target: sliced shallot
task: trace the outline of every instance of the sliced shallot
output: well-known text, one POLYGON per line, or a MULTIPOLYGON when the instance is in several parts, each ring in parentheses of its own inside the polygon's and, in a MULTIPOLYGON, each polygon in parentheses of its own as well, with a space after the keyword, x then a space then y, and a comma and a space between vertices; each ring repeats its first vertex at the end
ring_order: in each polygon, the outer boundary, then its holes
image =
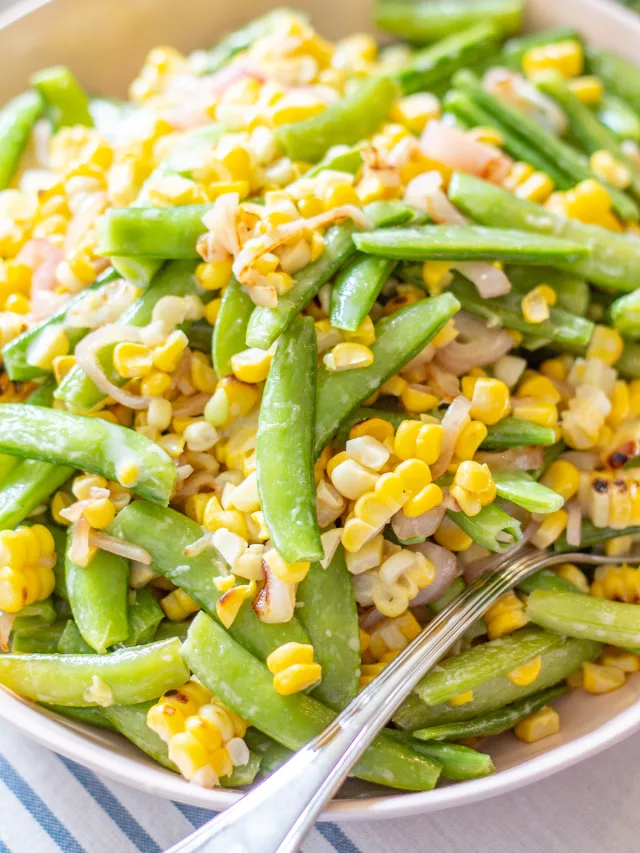
POLYGON ((433 480, 437 479, 444 474, 452 458, 456 440, 461 429, 469 414, 472 402, 467 398, 461 395, 453 400, 444 415, 441 423, 444 431, 441 453, 431 470, 433 480))

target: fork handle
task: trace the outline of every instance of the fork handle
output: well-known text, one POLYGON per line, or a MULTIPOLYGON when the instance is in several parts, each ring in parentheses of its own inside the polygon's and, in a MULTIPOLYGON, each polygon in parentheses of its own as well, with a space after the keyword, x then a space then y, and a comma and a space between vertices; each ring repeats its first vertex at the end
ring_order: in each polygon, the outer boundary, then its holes
POLYGON ((538 567, 540 557, 516 562, 513 566, 486 573, 455 597, 412 643, 317 736, 275 772, 233 806, 170 849, 169 853, 255 853, 295 853, 325 805, 399 705, 412 691, 420 679, 496 598, 538 567), (523 562, 528 564, 523 572, 523 562))

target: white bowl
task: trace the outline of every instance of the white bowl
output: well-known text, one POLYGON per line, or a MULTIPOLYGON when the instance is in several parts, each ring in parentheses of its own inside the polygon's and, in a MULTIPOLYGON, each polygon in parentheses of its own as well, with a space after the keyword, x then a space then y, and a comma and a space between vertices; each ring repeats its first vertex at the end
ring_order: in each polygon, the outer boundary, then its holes
MULTIPOLYGON (((275 5, 267 0, 242 0, 236 4, 206 0, 92 0, 31 0, 0 16, 0 51, 7 71, 0 80, 0 102, 23 89, 30 72, 53 63, 68 64, 90 90, 113 95, 123 94, 136 73, 147 50, 155 44, 171 44, 185 50, 212 45, 217 36, 235 28, 275 5)), ((569 766, 617 742, 640 728, 640 676, 633 676, 622 689, 597 698, 577 691, 556 701, 562 718, 562 732, 537 744, 525 745, 509 734, 485 742, 499 770, 495 775, 422 793, 401 793, 349 781, 322 817, 342 821, 407 816, 465 804, 518 788, 569 766)), ((107 777, 172 800, 217 810, 230 806, 241 794, 231 791, 201 789, 155 764, 122 737, 60 717, 0 689, 0 717, 18 727, 27 736, 107 777)), ((572 24, 591 41, 633 60, 640 42, 640 18, 604 0, 530 0, 527 23, 531 29, 572 24)), ((332 38, 370 27, 370 0, 295 0, 290 4, 308 10, 321 31, 332 38)))

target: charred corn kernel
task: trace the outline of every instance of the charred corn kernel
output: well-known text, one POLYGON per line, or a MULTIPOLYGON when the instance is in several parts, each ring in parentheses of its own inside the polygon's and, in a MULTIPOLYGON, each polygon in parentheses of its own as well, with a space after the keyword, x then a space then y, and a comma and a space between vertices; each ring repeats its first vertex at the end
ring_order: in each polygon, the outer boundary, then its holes
POLYGON ((394 473, 402 482, 404 491, 411 495, 415 494, 432 482, 431 472, 428 465, 418 458, 411 458, 400 463, 396 468, 394 473))
POLYGON ((92 501, 83 510, 83 515, 89 523, 92 528, 103 529, 109 525, 116 515, 114 504, 107 498, 103 498, 98 500, 92 501))
POLYGON ((487 627, 487 633, 490 640, 495 639, 512 632, 524 626, 528 621, 523 604, 514 592, 509 592, 500 597, 485 613, 484 617, 487 627))
POLYGON ((566 503, 577 493, 580 482, 580 473, 574 465, 565 460, 557 460, 551 464, 541 479, 541 483, 561 495, 566 503))
POLYGON ((203 289, 209 291, 214 291, 222 289, 228 284, 232 274, 232 258, 214 263, 200 263, 196 269, 196 278, 203 289))
POLYGON ((624 671, 614 666, 606 666, 590 662, 586 662, 582 664, 583 678, 583 683, 584 689, 591 693, 597 694, 601 694, 609 692, 623 686, 626 679, 624 671))
POLYGON ((234 375, 241 381, 252 384, 265 381, 269 372, 273 354, 269 352, 255 348, 250 348, 234 355, 231 359, 231 367, 234 375))
POLYGON ((350 439, 359 438, 365 436, 369 436, 384 445, 385 440, 394 437, 394 432, 393 425, 387 421, 380 418, 369 418, 354 425, 350 431, 350 439))
POLYGON ((474 380, 470 413, 470 417, 487 425, 492 425, 496 423, 508 414, 510 405, 510 396, 509 391, 505 383, 499 380, 486 377, 480 377, 474 380))
POLYGON ((441 452, 444 433, 443 427, 439 424, 424 424, 418 429, 415 441, 415 456, 422 461, 429 465, 434 464, 439 457, 441 452))
POLYGON ((57 324, 49 326, 42 330, 35 340, 29 347, 27 357, 29 365, 47 370, 52 369, 54 360, 61 356, 66 356, 70 348, 69 340, 63 327, 57 324))
POLYGON ((402 403, 407 411, 411 413, 424 413, 438 406, 438 398, 430 392, 429 388, 425 386, 415 384, 413 385, 407 385, 403 391, 400 398, 402 403))
POLYGON ((366 492, 371 490, 375 487, 378 477, 376 473, 367 469, 354 460, 348 458, 331 470, 330 475, 331 481, 339 493, 350 500, 356 500, 366 492))
POLYGON ((584 75, 586 76, 576 77, 568 81, 568 85, 572 92, 585 104, 589 106, 597 105, 600 101, 603 95, 604 89, 602 82, 597 77, 590 75, 584 75))
POLYGON ((592 153, 589 160, 590 168, 597 178, 604 182, 620 189, 624 189, 629 186, 631 179, 631 175, 628 168, 623 164, 614 158, 610 152, 606 150, 600 150, 592 153))
POLYGON ((204 393, 213 394, 216 388, 217 380, 215 373, 212 368, 207 357, 203 353, 195 352, 191 354, 190 370, 192 383, 199 392, 204 393))
POLYGON ((587 594, 589 591, 589 582, 586 576, 575 564, 566 563, 558 566, 554 569, 555 574, 572 584, 582 592, 587 594))
POLYGON ((549 197, 554 189, 554 184, 551 178, 545 172, 537 171, 517 186, 514 193, 516 197, 540 204, 543 204, 549 197))
POLYGON ((108 484, 106 478, 99 475, 87 474, 75 478, 72 485, 72 491, 75 497, 79 500, 88 500, 91 496, 91 491, 93 488, 100 489, 106 489, 108 484))
POLYGON ((440 116, 440 104, 438 98, 428 92, 420 92, 400 99, 393 105, 390 115, 391 120, 402 124, 414 133, 420 133, 429 121, 440 116))
MULTIPOLYGON (((180 330, 176 330, 170 334, 162 345, 155 348, 152 354, 152 366, 167 373, 170 373, 177 369, 179 363, 183 352, 188 345, 188 339, 185 333, 180 330)), ((150 374, 150 370, 145 374, 146 375, 150 374)))
POLYGON ((531 538, 531 543, 542 550, 546 548, 558 539, 567 526, 568 520, 568 515, 565 510, 561 509, 547 515, 531 538))
POLYGON ((542 660, 540 655, 532 660, 518 667, 507 674, 507 678, 513 683, 518 686, 527 686, 533 683, 537 678, 541 670, 542 660))
POLYGON ((547 427, 553 427, 557 426, 558 420, 558 410, 556 405, 550 402, 528 398, 515 398, 511 400, 512 413, 514 417, 547 427))
POLYGON ((461 706, 467 704, 473 700, 473 691, 470 690, 449 699, 449 704, 455 707, 461 706))
POLYGON ((568 373, 567 365, 562 358, 544 360, 540 366, 540 370, 543 375, 559 381, 565 381, 567 377, 568 373))
POLYGON ((461 460, 471 460, 486 437, 488 433, 486 425, 480 421, 469 421, 460 431, 456 440, 454 451, 455 456, 461 460))
POLYGON ((344 342, 337 345, 328 353, 323 357, 323 362, 327 370, 332 371, 338 371, 363 368, 371 365, 374 360, 374 354, 369 348, 361 344, 344 342))
POLYGON ((617 668, 625 673, 632 673, 640 670, 640 659, 638 655, 621 648, 609 647, 602 654, 598 661, 604 666, 617 668))
POLYGON ((190 615, 200 610, 200 606, 194 599, 181 589, 176 589, 161 600, 160 604, 166 616, 172 621, 180 621, 187 618, 190 615))
POLYGON ((219 380, 216 390, 223 389, 227 398, 227 402, 229 407, 229 418, 233 420, 244 417, 250 413, 257 403, 259 398, 259 391, 255 385, 245 383, 233 376, 226 376, 219 380))
POLYGON ((544 738, 558 733, 560 729, 560 719, 558 713, 550 706, 545 706, 518 723, 514 728, 514 732, 517 738, 527 743, 534 743, 544 738))
POLYGON ((527 375, 519 385, 516 396, 520 398, 524 397, 543 398, 554 403, 560 402, 561 396, 556 387, 550 379, 543 375, 535 374, 533 375, 527 375))
POLYGON ((474 541, 451 520, 445 516, 440 523, 433 537, 438 544, 450 550, 457 552, 462 552, 467 550, 474 541))
POLYGON ((602 325, 596 325, 587 349, 587 358, 598 358, 605 362, 608 366, 613 366, 621 357, 624 345, 623 339, 618 331, 610 327, 602 325))
POLYGON ((120 376, 127 379, 148 376, 152 369, 152 353, 149 348, 141 344, 130 342, 123 342, 117 344, 114 351, 113 358, 114 367, 120 376))
POLYGON ((136 462, 130 461, 125 461, 117 466, 117 477, 120 484, 126 488, 132 487, 137 483, 139 476, 139 468, 136 462))
POLYGON ((422 489, 407 501, 403 508, 404 514, 410 518, 419 516, 441 504, 444 497, 442 490, 436 483, 431 483, 422 489))
POLYGON ((57 491, 54 495, 51 502, 51 513, 53 518, 56 523, 66 526, 70 524, 69 520, 60 515, 61 510, 66 509, 71 505, 72 501, 66 493, 59 491, 57 491))
POLYGON ((540 285, 527 293, 521 300, 521 308, 524 319, 528 322, 536 324, 546 321, 550 317, 549 306, 555 304, 557 297, 554 290, 546 285, 540 285))
POLYGON ((285 583, 298 583, 302 581, 308 573, 311 563, 302 561, 294 563, 286 563, 281 556, 274 548, 265 553, 264 560, 279 580, 285 583))
POLYGON ((435 296, 439 295, 446 286, 451 282, 453 277, 451 272, 452 264, 446 261, 424 261, 422 269, 422 274, 424 283, 430 295, 435 296))
POLYGON ((252 580, 247 584, 234 587, 223 594, 216 602, 216 615, 225 628, 230 628, 238 614, 244 602, 251 599, 255 596, 257 589, 256 580, 252 580))
POLYGON ((533 77, 540 72, 552 70, 557 72, 567 79, 579 76, 583 71, 584 57, 582 46, 577 40, 568 39, 557 42, 534 47, 527 51, 522 58, 522 67, 527 77, 533 77))

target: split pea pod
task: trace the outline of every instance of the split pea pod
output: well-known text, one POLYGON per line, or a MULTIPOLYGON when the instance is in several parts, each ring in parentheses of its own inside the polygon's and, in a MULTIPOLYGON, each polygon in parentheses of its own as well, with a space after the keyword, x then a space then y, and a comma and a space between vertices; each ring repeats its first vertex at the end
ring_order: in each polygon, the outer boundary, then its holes
POLYGON ((528 473, 520 471, 495 471, 493 476, 498 496, 528 510, 533 513, 548 514, 561 509, 564 504, 564 499, 556 492, 540 483, 536 482, 528 473))
POLYGON ((510 516, 499 507, 492 503, 484 506, 476 516, 471 517, 462 512, 447 511, 447 516, 466 533, 474 542, 495 553, 500 553, 506 550, 522 538, 520 522, 510 516))
POLYGON ((34 125, 42 113, 42 100, 39 94, 30 91, 16 97, 7 103, 0 113, 0 190, 8 187, 17 169, 23 151, 28 141, 34 125))
POLYGON ((213 330, 212 351, 212 360, 214 369, 218 377, 222 377, 231 373, 231 357, 247 348, 245 342, 249 321, 255 304, 236 278, 232 278, 226 288, 222 297, 220 308, 213 330))
POLYGON ((376 5, 375 21, 378 26, 394 35, 416 43, 432 42, 451 35, 475 23, 483 21, 491 22, 503 36, 517 33, 521 26, 523 4, 518 0, 440 0, 436 2, 410 2, 410 0, 383 0, 376 5))
POLYGON ((93 121, 89 109, 89 100, 77 79, 66 66, 55 66, 40 71, 31 76, 31 83, 43 98, 46 110, 51 120, 54 130, 67 126, 82 125, 89 127, 93 127, 93 121))

